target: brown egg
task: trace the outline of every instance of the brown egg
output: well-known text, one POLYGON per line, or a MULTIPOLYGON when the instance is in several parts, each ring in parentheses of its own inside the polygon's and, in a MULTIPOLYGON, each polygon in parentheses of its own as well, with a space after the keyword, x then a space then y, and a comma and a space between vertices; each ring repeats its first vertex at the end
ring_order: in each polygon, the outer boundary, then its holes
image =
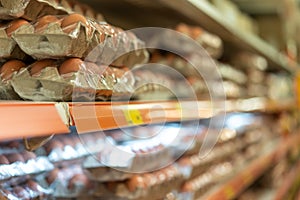
POLYGON ((84 65, 84 63, 81 59, 77 58, 71 58, 63 62, 61 66, 59 68, 59 72, 62 76, 62 74, 66 74, 79 71, 84 65))
POLYGON ((12 60, 7 62, 0 68, 0 75, 3 80, 8 80, 12 78, 12 76, 13 72, 17 72, 18 71, 22 68, 26 66, 22 61, 16 60, 12 60))
POLYGON ((46 152, 49 154, 50 154, 53 149, 64 149, 64 145, 61 141, 55 140, 51 140, 45 147, 46 152))
POLYGON ((46 178, 46 180, 49 185, 53 183, 58 177, 59 173, 60 170, 57 168, 49 172, 46 178))
POLYGON ((78 174, 74 175, 69 181, 68 189, 69 187, 69 189, 73 189, 75 186, 75 185, 79 183, 80 184, 84 185, 85 188, 89 188, 91 187, 91 183, 89 179, 88 179, 86 175, 82 174, 78 174))
POLYGON ((194 27, 191 31, 191 37, 194 39, 196 39, 202 34, 203 30, 199 27, 194 27))
POLYGON ((29 180, 27 183, 28 187, 32 190, 38 192, 39 190, 39 185, 35 182, 33 180, 29 180))
POLYGON ((47 67, 55 67, 55 65, 56 61, 51 59, 44 59, 46 60, 42 60, 34 62, 31 66, 30 70, 30 74, 33 75, 39 75, 41 73, 42 69, 43 69, 47 67))
POLYGON ((51 23, 58 22, 59 22, 59 20, 56 16, 50 15, 46 15, 48 16, 41 17, 36 24, 35 27, 36 32, 42 32, 48 27, 47 25, 51 23))
POLYGON ((9 162, 7 158, 3 155, 0 155, 0 165, 5 164, 9 164, 9 162))
POLYGON ((184 192, 188 192, 193 191, 193 187, 191 183, 187 182, 189 183, 185 183, 182 188, 181 191, 184 192))
POLYGON ((190 27, 185 24, 179 24, 176 28, 176 30, 180 32, 189 36, 191 33, 190 27))
POLYGON ((9 37, 13 34, 12 33, 22 26, 28 24, 29 24, 29 22, 23 19, 16 19, 9 23, 8 27, 6 28, 6 32, 9 37))
POLYGON ((21 154, 17 153, 14 153, 6 155, 7 159, 8 159, 9 163, 14 163, 18 161, 23 162, 24 162, 24 159, 21 154))
POLYGON ((137 188, 145 188, 146 186, 146 185, 143 178, 142 177, 138 175, 135 175, 127 181, 127 188, 128 188, 130 192, 134 192, 137 188))
POLYGON ((190 166, 191 165, 191 161, 190 158, 186 157, 185 158, 181 158, 178 162, 178 164, 182 166, 187 166, 185 165, 190 166))
POLYGON ((20 148, 21 143, 19 143, 21 142, 16 140, 14 141, 9 142, 6 146, 7 146, 7 147, 16 149, 20 148))
POLYGON ((23 156, 25 162, 29 160, 37 158, 36 157, 36 156, 33 152, 25 151, 20 154, 23 156))
POLYGON ((76 23, 80 22, 87 26, 88 24, 87 19, 83 16, 79 14, 73 13, 75 14, 70 14, 70 15, 65 17, 65 19, 64 17, 61 24, 61 28, 65 31, 64 32, 68 33, 72 31, 73 30, 73 26, 72 28, 71 25, 75 25, 76 23))
POLYGON ((118 184, 117 182, 106 182, 105 184, 108 190, 112 192, 115 192, 116 189, 118 184))

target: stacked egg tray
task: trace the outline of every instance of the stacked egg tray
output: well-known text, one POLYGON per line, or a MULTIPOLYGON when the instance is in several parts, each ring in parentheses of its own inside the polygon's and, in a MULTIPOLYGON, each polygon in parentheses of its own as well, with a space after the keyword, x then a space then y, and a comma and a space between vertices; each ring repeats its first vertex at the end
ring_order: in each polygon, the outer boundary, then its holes
MULTIPOLYGON (((174 147, 166 146, 164 142, 159 138, 140 141, 126 138, 129 142, 122 142, 125 138, 121 138, 117 131, 110 131, 105 135, 98 133, 91 133, 78 136, 72 134, 55 136, 47 143, 33 152, 26 151, 22 141, 1 142, 0 169, 0 199, 137 199, 196 199, 201 196, 215 185, 227 179, 234 173, 236 169, 258 156, 265 143, 275 136, 262 125, 257 125, 239 132, 229 129, 222 130, 220 137, 214 148, 205 157, 198 151, 208 130, 204 128, 192 138, 189 132, 180 132, 187 137, 180 138, 179 144, 183 144, 192 139, 192 144, 178 160, 178 151, 174 147), (116 148, 123 151, 114 151, 116 148)), ((138 131, 132 131, 139 135, 138 131)), ((173 145, 180 149, 179 145, 173 145)))
POLYGON ((105 22, 102 17, 87 6, 75 1, 33 0, 2 0, 0 6, 0 100, 17 100, 22 99, 26 100, 49 101, 94 100, 105 100, 115 97, 127 96, 132 94, 135 81, 129 69, 137 64, 147 63, 148 53, 144 48, 144 43, 136 37, 133 33, 124 31, 105 22))
MULTIPOLYGON (((292 96, 292 88, 287 85, 292 85, 292 81, 282 73, 269 73, 268 68, 268 63, 266 59, 257 54, 244 51, 236 52, 231 52, 228 48, 224 54, 223 49, 222 40, 216 35, 211 34, 199 27, 183 24, 179 24, 173 30, 178 32, 167 31, 155 36, 153 39, 161 49, 170 49, 171 51, 156 50, 151 51, 150 62, 157 63, 171 67, 185 77, 185 81, 188 83, 195 93, 198 99, 202 99, 206 100, 210 99, 210 91, 216 83, 210 80, 214 78, 218 79, 221 78, 224 95, 229 99, 239 99, 255 97, 265 97, 277 100, 285 96, 292 96), (277 89, 281 83, 287 89, 281 89, 280 95, 277 89), (169 37, 177 38, 176 42, 169 42, 169 37), (214 72, 214 66, 218 71, 214 72), (197 53, 195 53, 195 49, 198 49, 197 53)), ((181 79, 176 77, 172 80, 177 83, 181 79)), ((184 83, 178 85, 184 85, 184 83)))

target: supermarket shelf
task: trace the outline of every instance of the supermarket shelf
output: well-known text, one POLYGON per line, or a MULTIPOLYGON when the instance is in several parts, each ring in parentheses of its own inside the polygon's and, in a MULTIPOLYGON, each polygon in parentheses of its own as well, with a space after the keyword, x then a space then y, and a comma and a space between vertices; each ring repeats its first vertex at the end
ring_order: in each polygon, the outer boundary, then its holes
POLYGON ((295 100, 291 99, 287 100, 283 100, 279 102, 277 101, 267 99, 263 97, 253 97, 255 98, 251 98, 239 100, 230 100, 226 101, 226 111, 229 112, 259 112, 270 113, 274 113, 293 110, 294 109, 296 109, 296 105, 295 100))
POLYGON ((112 0, 108 1, 104 0, 89 0, 83 2, 90 4, 94 8, 103 14, 110 23, 118 25, 126 29, 130 29, 140 27, 156 26, 157 27, 174 27, 180 22, 184 22, 190 24, 195 24, 199 25, 212 33, 216 34, 222 38, 228 48, 238 51, 244 50, 256 53, 264 57, 268 60, 269 64, 272 69, 284 69, 290 72, 294 72, 297 68, 298 64, 288 59, 285 55, 280 53, 275 49, 257 36, 250 33, 244 32, 224 18, 209 2, 202 0, 158 0, 152 1, 126 0, 121 2, 117 0, 112 0), (141 10, 144 16, 140 18, 135 17, 141 14, 141 10))
POLYGON ((290 137, 286 139, 282 139, 282 142, 277 145, 273 150, 253 161, 244 169, 238 173, 231 179, 220 187, 219 187, 207 196, 205 199, 212 200, 222 199, 225 200, 229 200, 237 198, 240 194, 260 177, 264 173, 270 168, 284 158, 292 147, 299 146, 300 144, 300 134, 298 130, 297 134, 290 135, 290 137))
POLYGON ((153 124, 158 123, 171 122, 209 118, 223 111, 219 109, 213 109, 211 101, 185 101, 185 102, 169 101, 161 102, 131 102, 127 104, 115 102, 111 103, 102 102, 92 103, 80 103, 70 104, 70 111, 78 132, 83 133, 111 129, 141 125, 146 124, 153 124))
POLYGON ((252 99, 234 100, 229 100, 222 103, 213 103, 209 101, 185 101, 181 102, 173 101, 164 101, 150 102, 146 101, 130 102, 91 102, 81 103, 77 102, 69 103, 48 103, 38 102, 4 101, 0 103, 0 112, 2 116, 0 122, 0 140, 21 138, 25 136, 27 137, 42 136, 53 134, 65 133, 69 132, 69 126, 76 126, 78 133, 85 133, 140 125, 191 120, 204 119, 212 117, 225 112, 279 112, 293 108, 293 103, 273 103, 263 98, 250 98, 252 99))
POLYGON ((190 120, 211 118, 212 117, 225 112, 265 112, 269 113, 280 112, 293 109, 295 104, 291 101, 285 101, 278 103, 262 98, 248 98, 250 99, 236 100, 229 100, 222 103, 212 103, 209 101, 186 101, 182 102, 172 101, 146 102, 131 102, 127 104, 115 102, 79 103, 70 104, 71 115, 78 132, 82 133, 126 127, 148 124, 182 121, 190 120), (223 105, 226 106, 222 108, 223 105))
POLYGON ((206 1, 192 0, 177 0, 173 1, 161 0, 161 1, 174 9, 184 15, 196 21, 200 25, 209 31, 218 35, 225 41, 235 45, 243 50, 246 50, 257 53, 267 59, 271 67, 281 68, 291 72, 295 71, 298 65, 298 64, 291 61, 287 57, 280 53, 271 46, 258 37, 250 33, 244 32, 224 18, 211 4, 206 1))
POLYGON ((0 121, 0 140, 15 139, 19 139, 25 136, 30 137, 40 136, 63 133, 68 133, 69 131, 68 127, 63 120, 57 109, 56 103, 46 103, 24 102, 1 102, 0 105, 1 120, 0 121))

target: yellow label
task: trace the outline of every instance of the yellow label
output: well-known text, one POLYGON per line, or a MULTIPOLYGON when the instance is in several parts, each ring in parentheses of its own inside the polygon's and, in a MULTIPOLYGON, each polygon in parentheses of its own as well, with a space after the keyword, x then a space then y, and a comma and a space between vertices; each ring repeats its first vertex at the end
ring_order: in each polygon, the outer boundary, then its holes
POLYGON ((235 195, 234 190, 232 187, 233 186, 227 186, 224 191, 225 193, 226 200, 227 199, 233 199, 235 195))
POLYGON ((176 110, 177 110, 180 117, 182 118, 183 116, 182 110, 182 106, 180 102, 179 101, 176 105, 176 110))
POLYGON ((145 123, 143 121, 143 119, 139 110, 125 110, 123 111, 127 122, 128 122, 129 125, 137 125, 145 123))

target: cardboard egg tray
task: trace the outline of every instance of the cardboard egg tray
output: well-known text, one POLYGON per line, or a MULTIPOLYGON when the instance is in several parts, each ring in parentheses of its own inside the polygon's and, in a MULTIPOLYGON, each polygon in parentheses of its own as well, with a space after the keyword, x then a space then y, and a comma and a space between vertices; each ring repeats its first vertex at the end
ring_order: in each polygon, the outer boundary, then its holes
POLYGON ((21 59, 21 60, 25 58, 25 53, 21 51, 16 42, 11 37, 7 35, 6 30, 8 26, 8 24, 0 24, 0 61, 1 59, 5 59, 12 58, 21 59))
POLYGON ((59 16, 57 20, 46 24, 41 28, 38 26, 41 19, 36 21, 31 24, 22 26, 13 33, 13 38, 25 53, 37 59, 51 58, 55 59, 59 59, 67 57, 74 57, 83 58, 88 61, 94 62, 98 64, 110 65, 122 67, 124 66, 129 67, 147 62, 148 58, 148 52, 144 49, 144 43, 138 39, 135 35, 129 32, 125 32, 120 29, 103 22, 101 23, 88 19, 75 19, 68 16, 59 16), (71 24, 64 24, 64 20, 76 20, 71 24))
POLYGON ((60 101, 83 100, 81 101, 107 100, 111 98, 112 96, 117 99, 126 97, 132 93, 132 87, 134 83, 134 80, 132 76, 121 69, 107 67, 105 66, 99 67, 99 70, 103 72, 95 72, 98 70, 84 69, 77 72, 73 72, 68 74, 60 75, 57 68, 59 66, 50 66, 45 68, 44 68, 38 76, 31 76, 29 71, 30 67, 21 69, 11 80, 12 85, 17 94, 24 99, 39 101, 60 101), (115 74, 121 72, 121 77, 115 74))
POLYGON ((94 19, 98 21, 104 21, 102 15, 97 13, 91 8, 76 1, 72 0, 1 0, 0 9, 0 19, 7 20, 21 17, 31 21, 43 16, 48 15, 63 15, 70 14, 75 12, 94 19))
POLYGON ((142 174, 138 174, 126 181, 117 182, 109 183, 98 183, 95 188, 95 196, 100 199, 122 199, 126 200, 131 199, 138 200, 136 199, 144 200, 157 199, 161 199, 165 197, 169 193, 175 190, 179 189, 183 182, 183 176, 174 167, 170 166, 170 167, 165 168, 158 171, 142 174))

